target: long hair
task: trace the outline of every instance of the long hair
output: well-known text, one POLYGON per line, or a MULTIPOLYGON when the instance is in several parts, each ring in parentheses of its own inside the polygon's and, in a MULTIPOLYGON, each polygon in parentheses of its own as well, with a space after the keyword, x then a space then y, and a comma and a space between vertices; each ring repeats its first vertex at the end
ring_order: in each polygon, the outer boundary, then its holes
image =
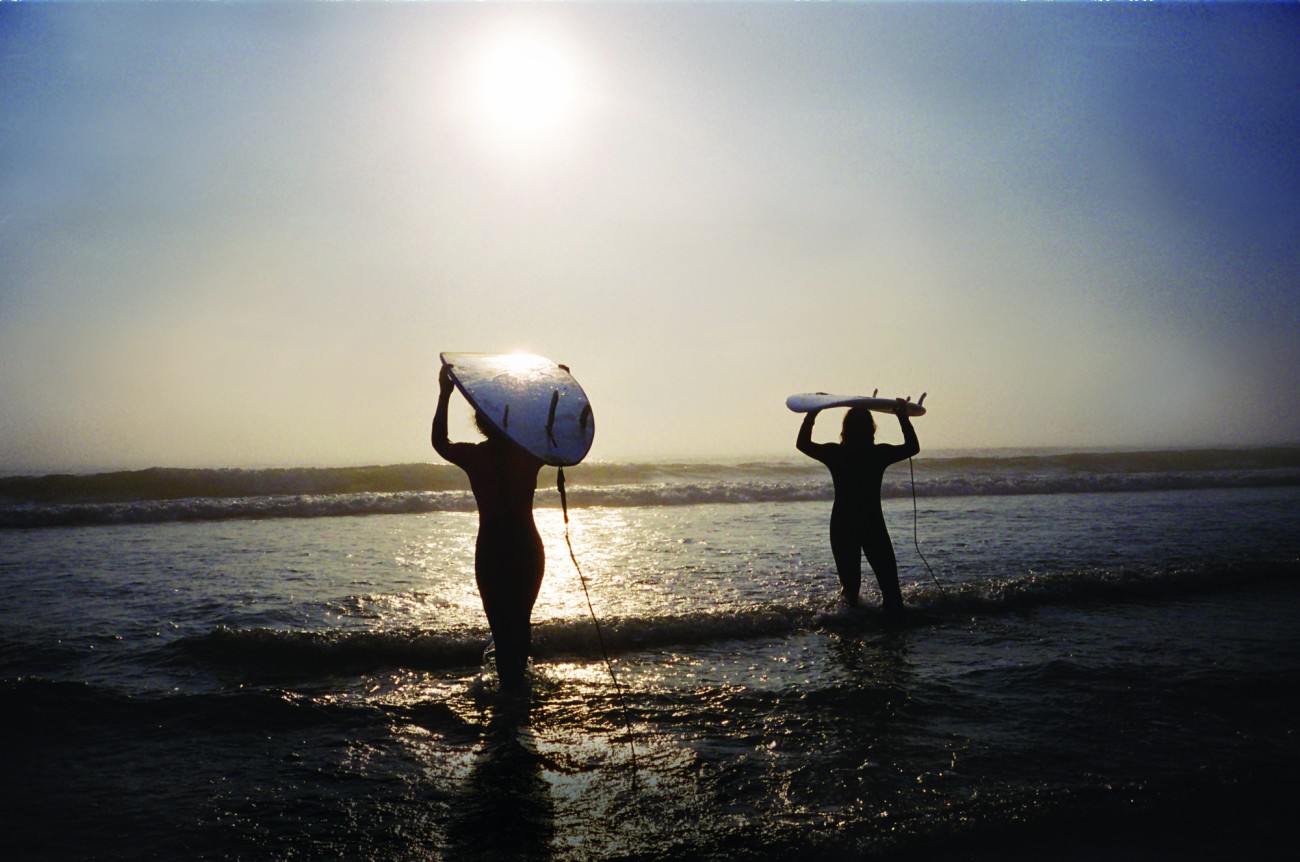
POLYGON ((478 431, 487 439, 494 439, 502 436, 481 411, 474 410, 473 422, 478 431))
POLYGON ((858 445, 873 445, 876 428, 876 424, 871 411, 865 407, 850 407, 843 420, 840 438, 841 444, 858 445))

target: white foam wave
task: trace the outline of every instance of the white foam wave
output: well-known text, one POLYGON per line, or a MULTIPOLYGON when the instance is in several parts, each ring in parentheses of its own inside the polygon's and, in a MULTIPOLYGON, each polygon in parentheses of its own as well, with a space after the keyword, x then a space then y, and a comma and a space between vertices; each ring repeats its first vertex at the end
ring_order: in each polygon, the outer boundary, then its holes
MULTIPOLYGON (((167 648, 199 661, 234 666, 253 676, 362 672, 383 666, 428 669, 479 666, 489 635, 485 627, 459 626, 441 630, 405 629, 374 631, 286 631, 267 628, 218 628, 205 635, 181 639, 167 648)), ((1079 602, 1143 600, 1204 590, 1239 589, 1270 580, 1294 582, 1300 569, 1300 560, 1166 568, 1065 572, 935 587, 924 584, 909 590, 905 598, 911 628, 967 621, 971 615, 995 615, 1036 607, 1079 602)), ((876 608, 848 611, 832 603, 821 606, 774 603, 737 610, 715 610, 673 615, 602 618, 603 647, 588 617, 539 621, 533 626, 533 655, 539 662, 570 657, 597 660, 605 650, 614 655, 692 645, 780 637, 816 630, 879 631, 882 621, 876 608)))
MULTIPOLYGON (((1155 469, 1147 460, 1085 462, 1056 459, 940 459, 918 462, 914 473, 896 468, 888 474, 881 493, 887 498, 973 496, 1161 491, 1179 489, 1300 485, 1300 467, 1284 461, 1276 465, 1220 467, 1206 457, 1193 462, 1196 469, 1155 469)), ((475 510, 472 495, 464 488, 426 490, 367 490, 324 493, 202 494, 117 500, 31 500, 13 496, 0 504, 0 529, 152 523, 233 519, 304 518, 475 510)), ((575 470, 568 483, 569 507, 642 507, 815 501, 832 499, 831 483, 825 469, 779 464, 767 469, 753 464, 736 466, 705 465, 654 470, 598 466, 587 474, 575 470)), ((538 506, 559 506, 559 496, 545 473, 536 498, 538 506)), ((292 471, 276 473, 275 480, 287 488, 296 487, 292 471)), ((320 485, 319 471, 300 471, 308 488, 320 485)), ((378 467, 380 484, 396 481, 378 467)), ((404 482, 410 472, 394 468, 404 482)))

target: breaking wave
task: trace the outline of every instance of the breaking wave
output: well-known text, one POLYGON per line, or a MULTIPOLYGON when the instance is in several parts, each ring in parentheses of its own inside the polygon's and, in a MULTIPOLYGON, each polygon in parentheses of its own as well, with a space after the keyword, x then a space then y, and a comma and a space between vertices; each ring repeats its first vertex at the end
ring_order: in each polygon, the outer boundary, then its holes
MULTIPOLYGON (((343 673, 364 673, 384 668, 438 670, 480 666, 490 636, 485 626, 444 629, 405 628, 376 631, 289 631, 266 628, 223 628, 181 639, 164 646, 173 661, 205 663, 255 679, 300 678, 343 673)), ((1297 584, 1300 560, 1113 571, 1079 571, 1044 575, 1028 574, 973 583, 912 586, 905 597, 911 626, 937 625, 1040 607, 1086 602, 1118 602, 1153 599, 1214 590, 1237 590, 1268 582, 1297 584)), ((613 654, 767 638, 781 638, 813 630, 870 631, 881 626, 875 609, 848 610, 839 605, 775 604, 737 609, 720 609, 673 615, 602 618, 603 647, 589 617, 535 621, 532 654, 539 663, 569 657, 595 661, 606 648, 613 654)))
MULTIPOLYGON (((108 525, 237 519, 300 518, 474 511, 474 503, 461 471, 448 465, 409 464, 371 467, 246 469, 152 469, 98 474, 0 477, 0 528, 108 525)), ((899 465, 889 472, 883 490, 884 496, 963 496, 1131 492, 1203 488, 1300 485, 1300 447, 1119 452, 993 453, 927 456, 914 461, 914 475, 899 465)), ((587 463, 567 470, 569 504, 574 507, 628 507, 828 500, 832 492, 827 471, 813 461, 639 464, 587 463)), ((559 506, 554 469, 546 468, 539 481, 538 506, 559 506)))

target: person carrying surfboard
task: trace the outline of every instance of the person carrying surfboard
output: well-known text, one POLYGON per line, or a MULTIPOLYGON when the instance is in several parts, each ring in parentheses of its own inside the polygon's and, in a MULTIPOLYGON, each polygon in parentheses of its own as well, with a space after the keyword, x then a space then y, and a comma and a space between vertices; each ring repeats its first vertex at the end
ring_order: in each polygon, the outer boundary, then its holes
POLYGON ((495 646, 497 672, 502 689, 516 691, 524 686, 531 643, 531 612, 539 593, 545 566, 544 547, 533 518, 533 504, 538 475, 544 462, 497 430, 476 411, 476 424, 487 438, 480 443, 450 442, 448 434, 448 403, 455 385, 448 365, 442 365, 439 377, 440 392, 431 432, 432 447, 442 458, 466 471, 479 512, 479 528, 476 540, 475 577, 495 646))
POLYGON ((834 497, 830 521, 830 540, 844 599, 850 607, 858 607, 861 578, 861 559, 864 553, 880 587, 885 622, 896 627, 903 624, 904 612, 895 554, 881 508, 881 487, 886 467, 920 453, 919 441, 907 413, 908 402, 898 398, 895 413, 898 417, 905 441, 902 446, 875 443, 876 424, 870 410, 864 406, 850 407, 843 420, 840 443, 821 444, 812 442, 812 431, 819 409, 806 412, 796 442, 797 450, 828 466, 833 481, 834 497))

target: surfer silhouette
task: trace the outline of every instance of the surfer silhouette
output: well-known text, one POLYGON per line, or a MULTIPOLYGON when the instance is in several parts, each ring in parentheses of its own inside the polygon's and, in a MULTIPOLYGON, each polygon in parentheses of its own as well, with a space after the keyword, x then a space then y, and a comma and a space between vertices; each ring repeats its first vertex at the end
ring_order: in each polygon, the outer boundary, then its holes
POLYGON ((533 501, 542 461, 497 431, 476 412, 475 422, 487 439, 478 443, 453 442, 449 441, 447 410, 451 393, 455 385, 445 364, 439 375, 440 392, 432 427, 431 445, 442 458, 466 471, 478 509, 479 527, 476 542, 475 572, 478 589, 493 637, 499 681, 503 689, 516 690, 523 687, 531 642, 531 612, 539 592, 545 565, 544 547, 533 518, 533 501))
POLYGON ((896 411, 905 441, 902 446, 875 443, 876 424, 869 409, 859 406, 850 408, 844 417, 840 442, 821 444, 812 442, 812 430, 819 410, 808 411, 804 419, 795 444, 799 451, 826 465, 833 479, 834 497, 830 521, 830 542, 845 601, 850 607, 858 607, 861 578, 861 558, 865 554, 880 587, 885 621, 892 626, 902 626, 904 612, 895 554, 881 508, 881 486, 886 467, 920 453, 919 441, 905 410, 903 399, 898 399, 896 411))

